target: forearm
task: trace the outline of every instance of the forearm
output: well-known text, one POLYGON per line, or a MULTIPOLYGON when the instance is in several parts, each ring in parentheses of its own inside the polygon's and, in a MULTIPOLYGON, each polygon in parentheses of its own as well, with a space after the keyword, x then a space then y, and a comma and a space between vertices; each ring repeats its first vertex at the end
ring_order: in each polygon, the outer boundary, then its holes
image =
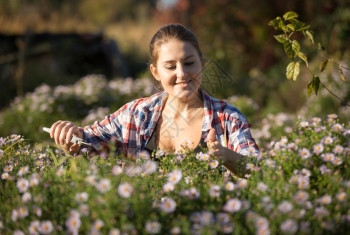
POLYGON ((246 177, 246 174, 249 174, 249 170, 247 168, 247 157, 231 150, 227 149, 226 148, 224 152, 221 156, 223 163, 224 166, 233 173, 238 176, 243 178, 246 177))

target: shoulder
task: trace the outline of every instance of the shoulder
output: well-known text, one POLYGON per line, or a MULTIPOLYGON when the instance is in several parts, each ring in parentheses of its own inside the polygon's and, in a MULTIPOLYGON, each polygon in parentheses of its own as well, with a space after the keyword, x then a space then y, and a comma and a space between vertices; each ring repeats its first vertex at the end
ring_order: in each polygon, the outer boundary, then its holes
POLYGON ((247 122, 247 120, 243 113, 236 107, 232 104, 228 103, 227 101, 218 99, 211 96, 206 93, 204 93, 204 99, 206 99, 208 104, 208 109, 212 109, 213 113, 217 113, 218 115, 223 116, 226 120, 235 121, 240 121, 247 122))
POLYGON ((117 112, 129 113, 133 113, 141 111, 148 110, 153 111, 151 110, 156 110, 161 107, 164 100, 166 96, 165 92, 158 92, 148 97, 144 97, 136 99, 127 103, 120 108, 117 112))

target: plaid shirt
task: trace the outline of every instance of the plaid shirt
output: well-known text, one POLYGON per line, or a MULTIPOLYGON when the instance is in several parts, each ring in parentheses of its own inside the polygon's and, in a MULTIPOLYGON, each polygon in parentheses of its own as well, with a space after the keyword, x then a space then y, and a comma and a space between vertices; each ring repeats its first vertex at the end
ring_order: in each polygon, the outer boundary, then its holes
MULTIPOLYGON (((137 99, 126 104, 114 113, 107 116, 100 122, 96 122, 91 126, 84 127, 84 140, 93 145, 92 151, 101 151, 107 146, 109 141, 115 141, 120 150, 125 154, 131 154, 135 155, 144 150, 156 127, 157 122, 161 115, 167 97, 167 93, 163 91, 155 94, 149 97, 137 99)), ((202 134, 201 138, 206 142, 209 131, 213 127, 216 131, 216 139, 221 141, 228 148, 243 155, 259 154, 260 153, 257 145, 250 132, 250 125, 247 120, 238 109, 224 101, 216 99, 210 96, 202 90, 204 105, 204 115, 202 127, 202 134)))

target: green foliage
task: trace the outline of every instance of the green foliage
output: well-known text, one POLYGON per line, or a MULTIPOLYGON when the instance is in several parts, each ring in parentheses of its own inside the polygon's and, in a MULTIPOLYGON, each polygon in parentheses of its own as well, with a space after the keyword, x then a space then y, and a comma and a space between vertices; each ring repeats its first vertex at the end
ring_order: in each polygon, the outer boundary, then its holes
MULTIPOLYGON (((308 39, 314 45, 314 37, 310 30, 309 31, 310 26, 305 23, 298 20, 299 15, 296 12, 290 11, 283 15, 284 18, 278 17, 268 23, 276 30, 282 32, 282 34, 276 35, 274 36, 277 41, 282 44, 285 52, 288 57, 291 61, 287 66, 286 71, 286 76, 288 80, 296 81, 299 75, 300 71, 300 63, 304 62, 307 68, 309 67, 308 59, 306 54, 301 51, 301 47, 299 41, 293 38, 298 33, 302 33, 304 37, 308 39)), ((317 95, 321 85, 334 96, 343 103, 344 103, 339 97, 332 92, 321 82, 320 77, 309 69, 312 74, 312 79, 308 82, 307 87, 307 95, 309 96, 313 93, 317 95)), ((326 55, 319 65, 320 72, 324 71, 329 61, 335 62, 326 55)), ((345 82, 346 79, 342 69, 349 69, 344 66, 338 63, 338 72, 341 79, 345 82)), ((320 51, 324 53, 324 50, 320 44, 318 46, 320 51)))
MULTIPOLYGON (((285 53, 286 53, 290 60, 301 59, 306 65, 308 68, 308 61, 307 57, 301 50, 300 43, 296 40, 291 38, 295 33, 299 32, 303 33, 305 37, 307 37, 313 44, 314 42, 313 34, 308 30, 311 27, 303 22, 302 22, 297 19, 299 15, 295 12, 290 11, 283 15, 283 19, 280 17, 274 18, 276 19, 270 21, 269 24, 270 26, 274 27, 274 29, 278 31, 282 31, 283 34, 278 35, 274 36, 277 41, 283 45, 285 53)), ((286 75, 288 79, 295 81, 299 74, 300 70, 299 66, 301 61, 297 60, 289 63, 287 67, 286 75)), ((315 93, 318 92, 314 89, 315 93)))

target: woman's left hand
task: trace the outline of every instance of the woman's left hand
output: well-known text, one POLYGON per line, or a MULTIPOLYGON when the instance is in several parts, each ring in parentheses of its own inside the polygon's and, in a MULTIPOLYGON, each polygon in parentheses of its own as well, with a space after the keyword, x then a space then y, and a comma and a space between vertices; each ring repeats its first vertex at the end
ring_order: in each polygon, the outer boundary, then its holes
POLYGON ((217 139, 216 141, 215 134, 216 134, 215 129, 211 129, 208 134, 208 142, 207 146, 209 151, 214 155, 220 157, 223 162, 225 163, 227 159, 228 155, 230 155, 230 152, 234 152, 233 151, 223 146, 217 139))
POLYGON ((210 153, 220 158, 227 169, 228 169, 235 174, 241 177, 245 177, 245 174, 248 173, 244 160, 246 160, 244 156, 228 148, 223 146, 219 141, 215 139, 215 129, 211 129, 208 134, 208 141, 207 146, 210 153))

